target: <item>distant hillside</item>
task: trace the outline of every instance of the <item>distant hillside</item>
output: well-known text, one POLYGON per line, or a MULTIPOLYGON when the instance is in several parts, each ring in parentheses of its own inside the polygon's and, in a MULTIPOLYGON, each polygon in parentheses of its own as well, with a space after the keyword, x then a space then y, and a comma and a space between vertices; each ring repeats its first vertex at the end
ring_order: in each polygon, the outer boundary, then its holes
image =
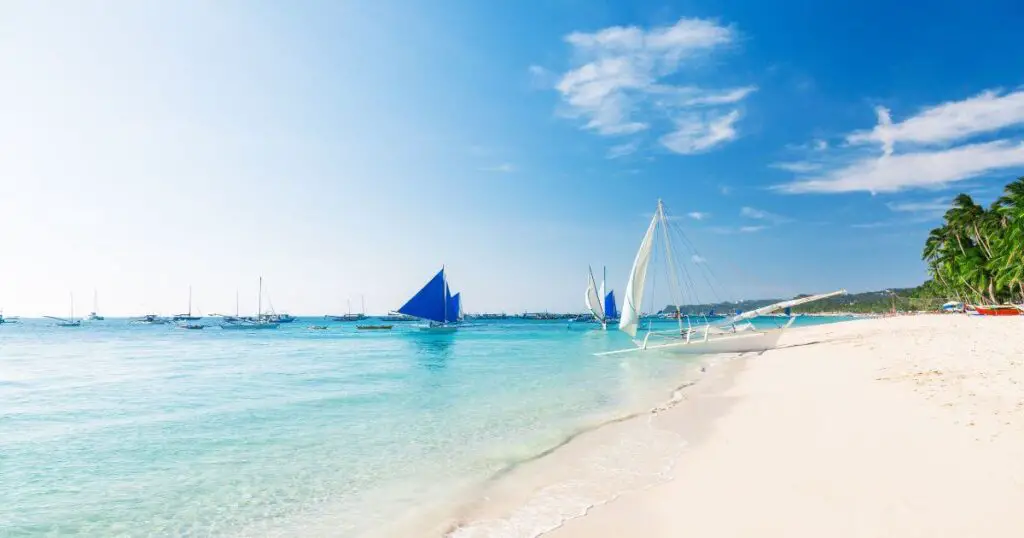
MULTIPOLYGON (((837 312, 864 313, 879 313, 890 312, 895 304, 896 310, 935 310, 946 300, 933 295, 930 281, 916 288, 904 288, 857 293, 825 299, 794 308, 793 312, 802 313, 837 312)), ((685 305, 679 306, 683 314, 696 315, 713 311, 719 314, 731 314, 737 310, 748 311, 782 301, 791 298, 772 298, 774 299, 751 300, 736 302, 725 302, 709 304, 685 305)), ((676 312, 674 305, 667 305, 661 312, 667 313, 676 312)), ((793 298, 808 296, 802 294, 793 298)))

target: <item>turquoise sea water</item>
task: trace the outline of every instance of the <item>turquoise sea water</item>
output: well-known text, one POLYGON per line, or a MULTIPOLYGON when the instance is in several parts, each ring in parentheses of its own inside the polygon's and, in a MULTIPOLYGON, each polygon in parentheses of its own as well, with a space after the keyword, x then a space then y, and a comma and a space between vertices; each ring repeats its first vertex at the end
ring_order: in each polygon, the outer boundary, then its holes
MULTIPOLYGON (((490 320, 452 334, 428 334, 400 322, 391 333, 356 332, 354 324, 334 323, 328 331, 309 331, 306 326, 323 320, 299 320, 274 331, 187 331, 168 326, 129 325, 124 319, 85 323, 79 328, 59 328, 39 319, 0 325, 0 536, 84 535, 89 536, 249 536, 278 535, 361 536, 451 496, 555 445, 580 428, 662 401, 681 380, 687 361, 650 354, 596 358, 593 353, 630 345, 620 332, 568 327, 564 321, 490 320)), ((832 321, 826 318, 799 318, 798 324, 832 321)))

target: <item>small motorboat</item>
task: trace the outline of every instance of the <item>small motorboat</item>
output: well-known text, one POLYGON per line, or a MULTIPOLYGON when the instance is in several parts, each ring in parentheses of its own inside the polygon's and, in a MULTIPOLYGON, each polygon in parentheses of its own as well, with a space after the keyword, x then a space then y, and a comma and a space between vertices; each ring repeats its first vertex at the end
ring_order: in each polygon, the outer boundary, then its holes
POLYGON ((189 330, 201 330, 205 328, 205 325, 201 324, 187 323, 183 323, 181 324, 177 324, 178 328, 189 330))
POLYGON ((358 325, 356 330, 391 330, 393 327, 393 325, 358 325))
POLYGON ((307 328, 310 330, 328 330, 329 327, 324 325, 312 325, 307 328))

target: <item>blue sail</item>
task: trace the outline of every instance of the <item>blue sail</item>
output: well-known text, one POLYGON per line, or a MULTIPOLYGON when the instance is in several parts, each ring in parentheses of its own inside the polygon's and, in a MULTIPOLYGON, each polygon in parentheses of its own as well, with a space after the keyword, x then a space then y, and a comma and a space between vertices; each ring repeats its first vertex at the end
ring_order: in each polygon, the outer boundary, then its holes
POLYGON ((614 294, 613 290, 610 290, 607 294, 605 298, 605 319, 618 319, 619 317, 616 306, 614 294))
POLYGON ((423 288, 398 310, 399 313, 440 323, 447 321, 446 314, 448 306, 448 291, 443 267, 423 288))
POLYGON ((451 293, 446 281, 445 285, 444 322, 454 321, 455 317, 453 313, 452 307, 453 307, 452 297, 451 293))
POLYGON ((449 312, 449 320, 456 320, 460 319, 461 315, 460 293, 456 293, 451 296, 449 312))

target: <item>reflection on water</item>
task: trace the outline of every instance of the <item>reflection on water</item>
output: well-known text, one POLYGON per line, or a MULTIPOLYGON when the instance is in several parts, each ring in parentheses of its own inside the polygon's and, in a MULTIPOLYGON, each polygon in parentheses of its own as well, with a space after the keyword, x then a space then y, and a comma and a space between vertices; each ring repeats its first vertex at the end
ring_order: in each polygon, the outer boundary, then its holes
POLYGON ((409 339, 414 345, 417 363, 429 370, 440 370, 445 368, 454 351, 455 333, 424 333, 410 335, 409 339))

